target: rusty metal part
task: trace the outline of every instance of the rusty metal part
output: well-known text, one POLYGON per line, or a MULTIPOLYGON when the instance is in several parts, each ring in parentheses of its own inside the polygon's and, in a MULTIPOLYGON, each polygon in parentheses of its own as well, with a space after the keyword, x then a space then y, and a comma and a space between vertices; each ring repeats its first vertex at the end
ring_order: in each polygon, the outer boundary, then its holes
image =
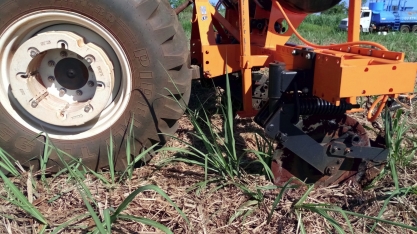
POLYGON ((269 83, 268 80, 268 76, 259 72, 258 72, 257 76, 260 76, 260 78, 255 80, 254 83, 254 89, 252 101, 253 108, 256 110, 260 110, 265 103, 267 102, 268 98, 268 87, 269 83))
MULTIPOLYGON (((327 167, 324 174, 321 173, 292 152, 286 149, 278 148, 275 153, 271 167, 274 175, 274 184, 281 185, 288 181, 292 177, 296 177, 306 183, 313 183, 319 186, 327 186, 348 181, 352 181, 360 185, 366 184, 378 175, 383 165, 382 163, 375 163, 358 159, 340 157, 336 157, 327 167)), ((308 135, 324 146, 329 146, 331 141, 338 138, 346 133, 353 134, 358 137, 355 143, 356 146, 370 146, 370 141, 364 128, 357 121, 346 115, 326 118, 315 116, 310 117, 300 121, 299 125, 308 135)))

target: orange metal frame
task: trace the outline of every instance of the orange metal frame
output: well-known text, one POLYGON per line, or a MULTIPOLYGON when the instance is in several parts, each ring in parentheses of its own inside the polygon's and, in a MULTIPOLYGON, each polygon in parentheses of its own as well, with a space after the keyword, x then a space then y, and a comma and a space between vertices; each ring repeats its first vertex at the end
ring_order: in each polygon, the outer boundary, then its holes
MULTIPOLYGON (((411 63, 405 63, 403 53, 360 47, 356 45, 337 45, 329 46, 324 49, 318 46, 311 48, 316 55, 315 63, 306 58, 308 52, 294 56, 293 50, 303 46, 294 47, 285 45, 290 37, 295 32, 290 28, 283 32, 276 32, 275 27, 276 22, 281 23, 285 20, 285 15, 296 29, 307 15, 296 13, 284 9, 284 15, 278 2, 273 0, 271 12, 256 6, 254 19, 268 19, 268 23, 264 30, 250 30, 249 0, 239 0, 239 9, 227 9, 225 18, 206 0, 195 0, 193 14, 191 42, 191 54, 193 63, 198 64, 202 67, 205 78, 212 78, 226 74, 241 71, 242 75, 243 111, 238 114, 243 117, 255 116, 256 112, 252 106, 252 67, 266 67, 272 62, 277 61, 285 63, 288 70, 294 70, 305 69, 314 67, 314 77, 313 94, 339 106, 341 98, 347 98, 348 102, 355 103, 358 96, 387 95, 395 97, 399 94, 413 92, 416 72, 416 65, 411 63), (223 39, 223 44, 216 44, 216 37, 218 33, 223 39)), ((348 42, 359 42, 361 0, 349 0, 349 15, 348 42)))

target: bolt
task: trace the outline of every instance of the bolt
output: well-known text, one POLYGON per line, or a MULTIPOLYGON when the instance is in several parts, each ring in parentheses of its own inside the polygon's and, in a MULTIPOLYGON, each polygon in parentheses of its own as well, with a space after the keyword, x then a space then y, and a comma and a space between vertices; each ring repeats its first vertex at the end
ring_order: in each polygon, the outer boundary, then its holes
POLYGON ((94 61, 94 57, 90 55, 87 55, 85 58, 85 60, 89 63, 93 63, 94 61))
POLYGON ((275 127, 274 124, 270 124, 267 128, 268 131, 273 131, 275 127))
POLYGON ((48 66, 51 67, 55 66, 55 62, 51 60, 48 62, 48 66))
POLYGON ((76 93, 79 97, 80 96, 84 93, 80 90, 77 90, 76 93))
POLYGON ((91 106, 89 105, 88 105, 84 107, 84 111, 87 113, 91 110, 91 106))
POLYGON ((38 53, 36 50, 30 50, 30 55, 32 58, 36 56, 38 53))
POLYGON ((87 85, 90 87, 93 87, 94 86, 94 82, 92 81, 88 81, 87 85))
POLYGON ((337 151, 338 149, 335 145, 332 149, 332 151, 333 153, 337 151))
POLYGON ((292 55, 298 55, 298 51, 297 50, 293 50, 292 53, 292 55))
POLYGON ((36 100, 32 101, 31 106, 31 107, 36 108, 38 105, 38 103, 36 100))
POLYGON ((68 55, 66 51, 61 51, 60 53, 61 57, 67 57, 68 55))
POLYGON ((346 148, 345 151, 346 154, 351 152, 350 148, 346 148))
POLYGON ((65 94, 66 94, 66 89, 65 88, 61 88, 59 91, 59 93, 61 96, 65 94))
POLYGON ((325 173, 328 175, 332 175, 334 173, 335 169, 335 168, 333 165, 332 167, 328 167, 325 169, 325 173))
POLYGON ((49 76, 48 79, 49 82, 54 82, 55 80, 56 79, 52 76, 49 76))
POLYGON ((309 53, 307 53, 305 57, 307 60, 308 58, 308 60, 312 58, 311 54, 309 53))
POLYGON ((340 164, 341 163, 339 159, 338 161, 337 159, 336 164, 340 164))

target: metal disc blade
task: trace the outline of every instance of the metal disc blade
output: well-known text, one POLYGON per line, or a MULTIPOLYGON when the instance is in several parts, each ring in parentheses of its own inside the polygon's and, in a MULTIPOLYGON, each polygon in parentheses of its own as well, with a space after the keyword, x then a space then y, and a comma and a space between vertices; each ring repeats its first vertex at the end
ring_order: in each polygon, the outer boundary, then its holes
MULTIPOLYGON (((274 177, 274 183, 277 185, 282 185, 288 181, 291 177, 295 177, 304 182, 309 184, 313 183, 319 186, 327 186, 333 184, 337 184, 349 180, 361 184, 367 183, 379 174, 382 164, 374 164, 361 159, 345 158, 338 158, 331 167, 333 169, 324 175, 289 150, 284 148, 277 148, 271 167, 274 177)), ((370 141, 366 132, 362 125, 351 117, 344 115, 339 116, 313 116, 302 120, 298 125, 303 131, 319 143, 324 146, 340 136, 347 133, 356 135, 360 138, 357 142, 357 146, 370 146, 370 141)))

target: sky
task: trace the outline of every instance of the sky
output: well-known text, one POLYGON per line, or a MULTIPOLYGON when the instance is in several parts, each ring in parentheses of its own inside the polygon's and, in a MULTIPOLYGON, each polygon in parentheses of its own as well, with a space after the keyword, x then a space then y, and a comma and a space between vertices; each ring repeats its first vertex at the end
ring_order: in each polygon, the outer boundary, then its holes
MULTIPOLYGON (((416 10, 417 12, 417 0, 401 0, 401 2, 403 3, 400 5, 404 4, 404 1, 406 1, 406 6, 412 6, 415 8, 412 10, 416 10)), ((210 0, 210 2, 215 3, 219 1, 216 0, 210 0)), ((394 3, 398 3, 400 0, 392 0, 393 2, 394 3)), ((348 4, 349 0, 342 0, 347 3, 348 6, 348 4)), ((368 0, 368 2, 373 2, 376 0, 368 0)), ((385 0, 388 1, 386 2, 391 1, 391 0, 385 0)), ((384 0, 380 0, 378 1, 382 1, 384 0)))

